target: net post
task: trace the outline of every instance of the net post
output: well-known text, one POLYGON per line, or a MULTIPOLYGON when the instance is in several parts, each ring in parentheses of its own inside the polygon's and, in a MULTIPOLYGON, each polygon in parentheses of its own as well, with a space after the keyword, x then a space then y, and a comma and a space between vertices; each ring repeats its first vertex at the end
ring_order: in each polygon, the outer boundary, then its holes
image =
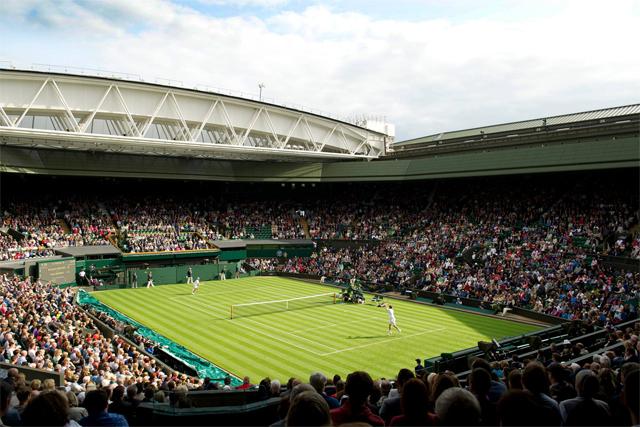
POLYGON ((231 319, 233 319, 233 304, 231 307, 231 319))
POLYGON ((337 302, 337 297, 336 295, 338 294, 334 293, 333 295, 334 299, 334 304, 338 303, 337 302))

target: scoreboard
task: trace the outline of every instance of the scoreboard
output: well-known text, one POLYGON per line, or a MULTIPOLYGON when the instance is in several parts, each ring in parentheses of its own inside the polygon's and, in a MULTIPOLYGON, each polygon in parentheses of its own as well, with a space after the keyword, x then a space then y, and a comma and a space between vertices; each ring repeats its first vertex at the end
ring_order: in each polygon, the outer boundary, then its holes
POLYGON ((50 281, 60 285, 75 283, 76 279, 76 263, 75 258, 70 258, 66 259, 62 259, 50 261, 37 262, 38 270, 38 276, 42 282, 46 282, 50 281))

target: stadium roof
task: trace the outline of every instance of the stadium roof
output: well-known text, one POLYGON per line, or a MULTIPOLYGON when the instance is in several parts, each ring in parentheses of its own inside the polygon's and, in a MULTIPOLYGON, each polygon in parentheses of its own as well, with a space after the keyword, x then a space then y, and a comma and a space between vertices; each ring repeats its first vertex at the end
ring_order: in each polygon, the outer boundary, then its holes
POLYGON ((476 136, 480 134, 487 134, 508 132, 534 128, 545 126, 555 126, 572 123, 604 119, 635 114, 640 114, 640 104, 630 105, 610 108, 550 117, 534 119, 516 122, 480 127, 457 131, 445 132, 427 136, 391 144, 391 148, 396 149, 403 147, 409 148, 413 145, 432 142, 437 142, 454 139, 476 136))

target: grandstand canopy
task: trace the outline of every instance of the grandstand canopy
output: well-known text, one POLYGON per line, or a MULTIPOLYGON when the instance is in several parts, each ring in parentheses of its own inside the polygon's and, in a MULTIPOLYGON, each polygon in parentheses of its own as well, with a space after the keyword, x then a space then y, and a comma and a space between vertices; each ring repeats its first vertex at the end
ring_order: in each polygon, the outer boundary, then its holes
POLYGON ((440 133, 390 144, 391 149, 397 151, 412 150, 453 143, 475 142, 487 139, 502 137, 514 138, 542 132, 544 133, 564 131, 608 123, 638 123, 640 119, 640 104, 630 105, 564 115, 546 117, 515 122, 440 133))
POLYGON ((0 73, 0 140, 3 145, 80 152, 147 155, 180 158, 270 161, 324 162, 347 160, 372 160, 384 155, 387 143, 392 142, 395 131, 392 125, 362 118, 350 120, 303 111, 287 106, 229 95, 197 87, 193 89, 116 78, 20 70, 2 69, 0 73))

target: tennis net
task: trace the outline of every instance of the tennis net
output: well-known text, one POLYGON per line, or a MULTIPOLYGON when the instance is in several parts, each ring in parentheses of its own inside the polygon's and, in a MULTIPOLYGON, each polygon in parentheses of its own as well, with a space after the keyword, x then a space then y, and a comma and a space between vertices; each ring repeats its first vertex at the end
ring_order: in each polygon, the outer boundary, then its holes
POLYGON ((246 317, 286 311, 305 309, 330 304, 335 304, 337 301, 337 293, 327 293, 318 295, 289 299, 274 301, 260 302, 237 304, 231 306, 231 319, 242 317, 246 317))

